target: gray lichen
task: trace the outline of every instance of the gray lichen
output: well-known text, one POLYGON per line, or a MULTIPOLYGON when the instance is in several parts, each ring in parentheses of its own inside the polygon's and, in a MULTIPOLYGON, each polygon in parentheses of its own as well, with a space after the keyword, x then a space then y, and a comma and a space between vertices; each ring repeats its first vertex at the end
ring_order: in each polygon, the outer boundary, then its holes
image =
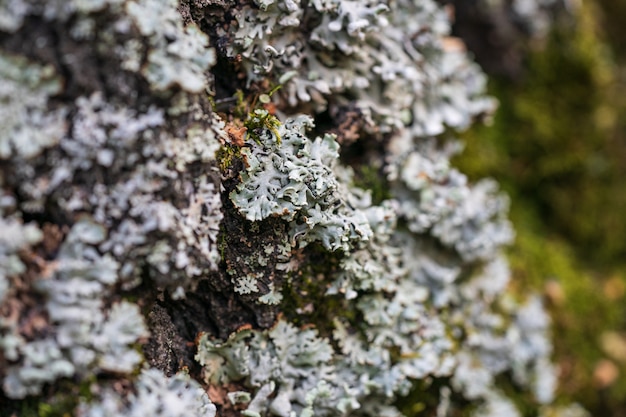
POLYGON ((293 119, 289 119, 274 132, 268 128, 259 128, 250 144, 251 148, 244 148, 241 152, 245 159, 246 169, 241 175, 241 182, 230 196, 238 210, 249 220, 256 221, 272 216, 280 217, 291 222, 293 245, 299 240, 301 245, 314 241, 320 241, 324 247, 333 251, 339 249, 347 251, 352 247, 352 242, 368 240, 372 233, 365 217, 360 211, 351 209, 339 189, 339 185, 333 170, 339 155, 339 146, 331 134, 311 140, 305 136, 307 130, 313 127, 312 119, 306 115, 293 119))
POLYGON ((389 179, 396 184, 401 216, 407 220, 409 229, 417 234, 427 232, 445 245, 454 248, 464 260, 489 259, 498 248, 512 241, 514 235, 513 230, 505 215, 508 209, 507 197, 497 194, 497 186, 493 181, 484 180, 472 186, 468 182, 466 176, 450 165, 450 158, 454 153, 454 149, 438 149, 434 140, 427 140, 413 146, 407 138, 399 136, 392 145, 392 154, 394 163, 389 165, 389 179))
POLYGON ((77 411, 77 416, 84 417, 147 416, 178 417, 216 417, 216 407, 212 403, 204 389, 183 371, 169 378, 156 369, 148 369, 141 372, 135 385, 136 393, 124 397, 108 386, 101 392, 98 399, 89 403, 85 402, 81 403, 77 411))
POLYGON ((576 408, 551 408, 557 371, 550 361, 549 320, 538 297, 516 300, 506 291, 511 275, 502 250, 514 237, 507 215, 508 202, 491 179, 473 184, 449 162, 457 147, 440 135, 467 128, 477 117, 492 113, 496 102, 485 95, 485 76, 450 30, 450 15, 434 0, 365 1, 345 0, 224 2, 136 0, 0 0, 0 255, 0 348, 4 396, 13 400, 32 396, 43 403, 58 396, 60 379, 81 393, 70 411, 80 416, 216 416, 217 406, 249 417, 334 415, 401 416, 396 401, 421 383, 440 377, 438 417, 458 407, 457 398, 477 406, 476 415, 520 416, 496 380, 509 377, 544 406, 544 415, 576 415, 576 408), (149 334, 163 328, 143 318, 157 309, 176 343, 149 334), (383 198, 361 177, 366 165, 379 172, 383 198), (153 355, 141 352, 147 340, 166 346, 153 355), (187 364, 192 372, 168 376, 158 369, 177 370, 187 364), (227 108, 235 91, 243 88, 235 108, 227 108), (192 365, 193 338, 201 331, 192 365), (78 387, 91 387, 87 397, 78 387), (20 50, 20 44, 41 46, 20 50), (352 139, 340 136, 347 128, 352 139))
POLYGON ((35 287, 47 297, 46 309, 53 332, 44 338, 21 344, 10 356, 12 360, 19 362, 7 368, 7 376, 4 382, 4 391, 9 397, 18 398, 39 393, 44 383, 54 382, 57 378, 78 375, 85 377, 99 370, 111 372, 131 373, 143 359, 133 347, 141 338, 148 336, 137 305, 123 301, 112 306, 107 313, 103 302, 106 296, 112 292, 112 286, 116 283, 119 265, 112 257, 99 255, 95 246, 104 239, 105 231, 103 227, 88 221, 82 221, 73 227, 60 249, 58 258, 51 277, 37 282, 35 287))
MULTIPOLYGON (((144 361, 140 346, 149 335, 138 303, 121 299, 119 289, 130 290, 149 277, 157 288, 169 289, 174 297, 181 297, 218 266, 219 258, 216 242, 222 216, 219 185, 215 171, 215 153, 220 146, 223 124, 216 115, 204 114, 196 96, 184 97, 187 92, 204 92, 208 68, 214 63, 214 51, 208 47, 208 37, 192 25, 185 26, 174 2, 83 1, 79 2, 2 2, 2 9, 11 6, 14 19, 1 28, 19 37, 26 18, 68 24, 68 39, 83 44, 96 55, 104 53, 115 66, 117 53, 124 57, 121 65, 128 80, 145 78, 156 94, 169 94, 186 103, 183 109, 139 102, 128 103, 97 90, 70 98, 61 96, 65 80, 56 71, 58 60, 45 65, 5 51, 0 52, 2 115, 0 126, 0 157, 4 162, 0 182, 8 194, 2 196, 1 223, 4 230, 1 251, 0 295, 6 303, 0 323, 2 354, 8 365, 3 371, 4 393, 11 399, 41 394, 43 386, 66 376, 80 382, 98 375, 132 375, 144 361), (22 225, 20 219, 22 215, 49 216, 44 224, 22 225), (97 18, 112 21, 97 37, 94 33, 97 18), (33 314, 28 296, 43 300, 33 314), (199 176, 189 173, 200 166, 206 167, 199 176), (151 10, 160 20, 145 20, 151 10), (55 218, 60 224, 56 229, 47 227, 55 218), (46 331, 28 330, 46 325, 46 331)), ((61 62, 71 62, 69 53, 61 56, 61 62)), ((66 67, 65 77, 75 75, 66 67)), ((50 40, 41 37, 41 46, 50 40)))
POLYGON ((245 412, 246 416, 274 415, 287 417, 291 415, 312 415, 314 409, 316 415, 322 415, 322 409, 336 407, 337 395, 341 395, 340 380, 332 365, 333 350, 328 341, 318 337, 314 329, 300 331, 292 325, 281 320, 268 332, 259 332, 244 330, 234 335, 225 343, 213 343, 205 334, 200 338, 198 353, 195 358, 204 368, 204 380, 209 383, 225 384, 231 382, 242 381, 251 392, 251 400, 245 412))
POLYGON ((166 90, 175 85, 179 85, 184 90, 195 93, 201 92, 205 89, 206 83, 204 72, 215 63, 215 55, 213 50, 208 47, 208 37, 194 25, 184 26, 176 9, 178 2, 174 0, 170 0, 158 2, 148 0, 126 1, 126 10, 133 21, 138 27, 140 32, 151 43, 148 52, 147 61, 141 71, 153 88, 158 91, 166 90))
POLYGON ((53 111, 48 110, 48 98, 61 91, 61 83, 52 66, 43 66, 32 63, 22 57, 10 55, 0 51, 0 100, 3 104, 0 108, 0 117, 3 121, 0 127, 0 159, 21 158, 31 158, 50 146, 55 145, 59 142, 65 131, 66 126, 64 109, 53 111))
POLYGON ((293 5, 259 4, 259 9, 248 5, 236 12, 236 24, 231 25, 232 32, 224 35, 233 38, 227 49, 230 55, 242 57, 249 82, 268 77, 285 84, 283 96, 291 106, 311 102, 318 111, 329 105, 328 97, 333 97, 333 106, 343 106, 351 102, 364 114, 372 116, 369 130, 386 132, 408 126, 415 135, 423 137, 442 133, 446 126, 459 129, 468 127, 473 117, 491 111, 494 106, 494 101, 483 96, 485 78, 476 65, 467 59, 467 55, 449 35, 450 25, 447 15, 434 1, 363 2, 345 0, 313 3, 305 10, 309 14, 307 22, 316 21, 309 38, 298 29, 304 12, 293 5))

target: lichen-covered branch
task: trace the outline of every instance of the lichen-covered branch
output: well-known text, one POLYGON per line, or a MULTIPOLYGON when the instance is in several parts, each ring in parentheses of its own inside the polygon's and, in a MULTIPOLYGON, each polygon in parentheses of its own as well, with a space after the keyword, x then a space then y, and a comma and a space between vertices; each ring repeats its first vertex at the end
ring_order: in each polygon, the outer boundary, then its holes
POLYGON ((332 1, 70 0, 66 1, 0 0, 0 371, 3 414, 48 405, 61 415, 94 416, 282 416, 402 416, 401 396, 432 406, 431 415, 521 416, 498 379, 507 379, 519 397, 536 409, 553 401, 556 372, 550 361, 549 320, 538 297, 521 297, 506 290, 510 275, 502 249, 515 235, 506 217, 508 202, 491 179, 472 184, 449 163, 454 143, 451 134, 494 112, 496 102, 485 94, 485 76, 450 31, 451 11, 432 0, 332 1), (376 185, 362 179, 365 167, 379 173, 376 185))

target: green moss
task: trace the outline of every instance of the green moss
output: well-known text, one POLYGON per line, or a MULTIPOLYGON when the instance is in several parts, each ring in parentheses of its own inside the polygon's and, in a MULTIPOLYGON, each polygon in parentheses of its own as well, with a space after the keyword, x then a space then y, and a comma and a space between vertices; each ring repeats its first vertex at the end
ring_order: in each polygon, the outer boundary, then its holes
POLYGON ((351 323, 355 323, 356 312, 347 306, 343 296, 330 296, 326 295, 327 286, 324 282, 330 283, 330 277, 338 270, 341 256, 338 252, 330 252, 318 243, 312 243, 307 246, 304 254, 308 259, 301 262, 301 268, 291 273, 282 290, 284 298, 281 304, 281 309, 288 321, 298 326, 315 325, 321 336, 331 338, 334 328, 333 319, 337 317, 337 312, 342 311, 341 317, 351 323))
MULTIPOLYGON (((550 303, 553 320, 553 334, 556 361, 562 370, 560 388, 562 395, 572 400, 581 402, 592 411, 608 405, 615 408, 626 399, 625 391, 616 389, 609 397, 602 399, 597 396, 597 386, 593 378, 597 364, 607 356, 599 344, 602 333, 618 328, 623 328, 623 319, 626 315, 623 297, 615 298, 605 290, 602 280, 598 280, 598 275, 581 267, 568 243, 554 236, 547 236, 542 232, 529 227, 519 227, 524 222, 518 222, 518 237, 510 253, 510 259, 516 285, 514 290, 519 293, 526 293, 530 290, 542 289, 550 303)), ((616 385, 624 388, 624 381, 618 381, 616 385)))
POLYGON ((379 205, 384 201, 392 198, 389 184, 380 169, 371 165, 360 165, 355 169, 354 186, 371 191, 373 205, 379 205))
MULTIPOLYGON (((429 378, 416 381, 408 395, 399 399, 396 404, 403 414, 408 417, 430 417, 434 416, 433 411, 437 409, 441 402, 441 388, 450 386, 450 382, 449 378, 429 378)), ((477 410, 477 403, 472 404, 459 395, 451 391, 450 400, 451 406, 445 416, 452 417, 470 417, 477 410)))
POLYGON ((44 401, 33 401, 33 399, 27 399, 20 401, 19 409, 20 411, 19 416, 24 417, 70 417, 75 415, 74 411, 78 405, 81 399, 90 400, 93 395, 89 390, 90 382, 82 382, 78 387, 69 381, 60 381, 56 387, 57 393, 44 401))
POLYGON ((281 138, 278 129, 282 124, 277 117, 271 114, 267 110, 261 109, 256 109, 250 113, 244 123, 247 130, 247 135, 256 142, 260 144, 261 143, 260 136, 264 130, 269 130, 274 136, 279 145, 281 141, 281 138))
POLYGON ((217 151, 216 156, 218 162, 218 166, 222 174, 227 173, 233 166, 234 160, 241 160, 241 149, 240 147, 228 144, 225 144, 217 151))
POLYGON ((232 112, 235 118, 242 119, 246 118, 248 111, 249 106, 243 91, 238 89, 235 94, 236 101, 236 105, 232 112))

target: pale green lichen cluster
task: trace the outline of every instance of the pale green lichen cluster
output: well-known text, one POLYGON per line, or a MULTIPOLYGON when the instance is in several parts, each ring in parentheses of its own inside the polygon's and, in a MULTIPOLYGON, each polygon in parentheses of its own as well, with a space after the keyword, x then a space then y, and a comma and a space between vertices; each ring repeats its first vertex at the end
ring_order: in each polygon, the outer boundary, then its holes
POLYGON ((464 260, 489 259, 498 248, 512 241, 514 234, 506 215, 508 208, 508 198, 498 194, 497 184, 491 180, 485 180, 473 185, 469 184, 466 176, 450 165, 450 159, 455 153, 455 146, 448 146, 448 149, 439 149, 435 140, 425 140, 415 145, 399 136, 390 146, 389 180, 393 183, 400 201, 400 212, 410 230, 416 233, 428 233, 437 239, 444 245, 455 249, 464 260))
MULTIPOLYGON (((26 272, 27 268, 19 254, 42 241, 42 231, 34 224, 24 224, 19 216, 9 214, 14 208, 15 200, 9 195, 3 193, 1 197, 0 214, 2 214, 0 221, 0 268, 0 305, 4 305, 15 290, 11 287, 11 280, 15 277, 26 272)), ((24 340, 17 332, 17 323, 15 319, 2 316, 0 320, 0 349, 6 359, 15 360, 19 358, 20 351, 24 346, 24 340)), ((58 372, 63 372, 63 368, 67 369, 66 363, 61 363, 58 368, 58 372)), ((54 352, 55 346, 51 346, 53 351, 49 354, 57 360, 59 355, 54 352)), ((47 353, 43 355, 43 362, 51 361, 47 353)), ((37 346, 27 348, 33 353, 37 350, 37 346)))
MULTIPOLYGON (((206 85, 204 70, 215 63, 215 55, 213 49, 208 48, 208 37, 193 25, 184 26, 176 9, 178 2, 174 0, 169 0, 158 2, 148 0, 128 1, 126 7, 128 14, 138 27, 140 32, 149 42, 147 61, 141 71, 154 89, 162 92, 175 85, 181 86, 184 90, 196 93, 202 92, 206 85)), ((126 60, 126 66, 134 66, 126 60)))
POLYGON ((0 299, 3 303, 0 327, 3 391, 9 399, 54 396, 57 383, 88 384, 90 395, 76 399, 76 416, 213 416, 233 405, 245 416, 401 416, 396 401, 420 384, 440 377, 438 416, 450 415, 463 406, 458 399, 477 405, 474 415, 520 416, 495 379, 510 376, 520 391, 532 392, 537 405, 552 402, 557 369, 550 363, 549 320, 538 297, 517 301, 506 292, 510 274, 501 249, 514 237, 506 217, 507 201, 490 180, 473 184, 449 163, 453 151, 443 134, 448 129, 464 130, 475 118, 493 110, 494 101, 484 95, 485 75, 450 35, 450 17, 432 0, 367 1, 335 0, 301 4, 289 0, 217 5, 223 14, 200 2, 145 0, 0 1, 0 38, 25 36, 30 21, 65 29, 73 46, 105 67, 89 86, 81 84, 70 54, 62 54, 57 63, 35 54, 28 59, 0 49, 0 186, 0 299), (199 337, 195 365, 202 368, 202 383, 185 374, 169 376, 147 364, 141 350, 150 334, 144 317, 155 301, 175 304, 194 291, 217 292, 214 302, 247 303, 246 309, 272 313, 290 310, 266 330, 248 323, 223 342, 207 332, 199 337), (358 171, 339 158, 344 150, 333 133, 312 134, 317 116, 326 109, 330 118, 349 109, 357 114, 373 150, 362 161, 380 171, 387 196, 376 203, 367 187, 357 186, 358 171), (251 108, 248 115, 218 115, 206 94, 217 90, 216 54, 235 70, 232 81, 257 90, 279 82, 283 86, 272 98, 280 110, 251 108), (238 241, 224 232, 226 222, 242 224, 265 245, 234 254, 222 245, 238 241), (311 311, 327 302, 337 306, 336 316, 309 321, 311 311), (249 129, 241 138, 232 137, 237 120, 249 129), (230 149, 230 159, 217 163, 216 152, 230 149), (328 264, 306 264, 312 259, 327 259, 328 264), (272 225, 285 228, 260 233, 272 225), (308 289, 316 284, 319 298, 308 289))
POLYGON ((314 1, 306 9, 306 23, 316 22, 310 33, 301 31, 305 10, 290 2, 259 2, 258 7, 247 5, 235 13, 237 23, 224 35, 233 40, 227 47, 230 55, 242 57, 248 80, 253 81, 269 77, 284 84, 282 95, 292 107, 304 102, 312 104, 318 111, 328 107, 334 112, 349 104, 364 114, 369 130, 387 132, 394 129, 405 128, 418 135, 442 134, 446 126, 459 129, 467 128, 476 115, 490 112, 494 107, 494 101, 482 95, 486 79, 477 66, 468 59, 466 53, 449 42, 450 25, 447 13, 434 1, 337 1, 314 1))
MULTIPOLYGON (((199 349, 196 359, 204 368, 204 379, 209 383, 219 385, 246 378, 246 385, 256 388, 243 415, 251 417, 269 415, 289 416, 293 411, 300 415, 319 415, 322 409, 333 408, 339 399, 337 391, 341 382, 334 373, 332 364, 333 350, 328 341, 317 337, 316 331, 311 329, 302 331, 283 321, 279 321, 274 328, 267 332, 242 331, 235 334, 225 343, 214 343, 204 336, 199 340, 199 349)), ((346 405, 344 412, 351 411, 346 405)))
MULTIPOLYGON (((551 346, 547 338, 548 320, 537 298, 522 305, 503 299, 510 273, 502 255, 491 246, 489 252, 481 251, 481 259, 486 261, 483 271, 469 278, 460 279, 468 265, 463 252, 446 254, 432 244, 430 239, 441 237, 425 228, 415 232, 399 229, 398 222, 404 217, 400 205, 410 203, 401 192, 398 200, 387 200, 380 206, 372 206, 366 195, 357 203, 352 200, 350 207, 361 212, 368 220, 372 235, 363 239, 341 259, 340 268, 327 292, 329 296, 340 295, 351 302, 344 306, 347 312, 356 312, 364 321, 359 324, 336 318, 333 339, 340 348, 331 359, 323 361, 327 370, 324 401, 333 401, 315 409, 319 415, 343 415, 351 411, 360 415, 397 415, 398 411, 391 404, 397 396, 405 395, 411 387, 410 381, 434 376, 451 378, 451 387, 467 399, 485 401, 485 410, 508 410, 508 415, 519 416, 515 408, 497 388, 496 376, 511 371, 518 384, 532 387, 539 402, 548 403, 553 399, 556 371, 550 363, 551 346)), ((297 408, 296 415, 306 415, 306 404, 293 383, 273 379, 277 373, 264 369, 264 361, 270 364, 281 361, 279 352, 258 348, 269 344, 255 340, 267 337, 275 344, 280 333, 241 332, 225 343, 217 343, 206 338, 201 340, 196 358, 204 365, 207 383, 243 382, 250 390, 254 414, 290 416, 291 407, 297 408), (277 411, 277 405, 267 400, 255 400, 260 396, 289 401, 289 409, 277 411), (269 357, 265 360, 250 358, 258 350, 269 357), (240 370, 247 363, 255 364, 240 370), (267 375, 263 381, 258 375, 267 375)), ((280 367, 280 373, 298 373, 302 365, 289 362, 280 367)), ((489 232, 498 228, 485 227, 484 236, 490 243, 489 232)), ((318 369, 323 365, 313 360, 305 363, 318 369)), ((454 213, 454 206, 447 204, 453 207, 440 217, 454 213)), ((288 336, 286 343, 300 336, 288 336)), ((315 343, 329 343, 317 337, 315 343)), ((455 195, 454 183, 448 185, 455 195)), ((489 221, 476 224, 492 226, 489 221)), ((311 388, 320 382, 310 382, 311 388)))
MULTIPOLYGON (((110 255, 101 256, 94 247, 105 239, 105 229, 98 225, 86 221, 75 224, 60 249, 52 277, 35 283, 36 289, 45 295, 49 322, 54 330, 47 337, 28 342, 22 341, 11 353, 12 359, 21 358, 20 364, 8 367, 3 386, 5 392, 9 397, 18 398, 39 393, 44 383, 54 382, 59 377, 77 375, 85 377, 100 370, 123 373, 132 372, 142 360, 141 355, 132 347, 140 338, 148 335, 137 305, 123 301, 113 304, 105 316, 103 302, 117 280, 119 265, 110 255)), ((21 336, 14 334, 17 339, 21 336)))
MULTIPOLYGON (((3 103, 0 127, 0 158, 4 164, 0 181, 3 187, 0 289, 5 313, 0 323, 1 354, 8 365, 2 371, 4 396, 15 399, 42 394, 43 387, 67 377, 75 381, 94 381, 97 375, 132 376, 145 362, 141 349, 149 334, 138 303, 120 298, 120 290, 130 290, 146 279, 179 298, 218 265, 217 236, 222 215, 215 159, 223 124, 216 115, 204 114, 193 94, 205 90, 207 70, 215 62, 214 51, 208 47, 208 37, 193 26, 183 24, 176 2, 84 1, 58 2, 2 2, 2 31, 18 34, 26 18, 67 25, 69 36, 95 54, 115 59, 103 63, 115 66, 119 58, 121 78, 145 79, 150 89, 161 98, 171 97, 183 107, 127 102, 98 89, 70 99, 60 97, 65 81, 51 62, 45 65, 12 53, 0 52, 0 96, 3 103), (20 222, 22 216, 46 216, 53 211, 59 226, 52 229, 20 222), (23 290, 43 300, 36 313, 29 313, 23 290), (47 255, 41 255, 47 239, 60 239, 47 255), (108 20, 106 28, 96 34, 96 20, 108 20), (189 167, 205 167, 199 175, 191 175, 189 167), (47 331, 24 330, 44 325, 47 331), (32 315, 42 316, 29 325, 32 315)), ((96 401, 87 415, 158 414, 180 409, 170 399, 178 397, 183 410, 205 414, 216 409, 196 382, 174 383, 145 381, 157 370, 150 370, 137 380, 137 398, 116 398, 103 381, 102 410, 96 401), (191 386, 198 390, 201 401, 187 397, 191 386)))
POLYGON ((101 403, 81 403, 77 411, 77 417, 99 417, 130 416, 137 417, 153 415, 159 415, 171 417, 186 417, 190 416, 215 417, 216 413, 216 407, 210 400, 204 389, 185 372, 181 372, 171 377, 167 377, 157 369, 150 369, 141 371, 136 383, 136 393, 124 398, 112 389, 107 389, 100 394, 101 398, 101 403))
POLYGON ((65 109, 59 109, 51 112, 48 108, 48 97, 59 92, 61 88, 61 83, 52 66, 33 65, 22 57, 6 54, 0 54, 0 77, 3 81, 0 85, 0 100, 3 104, 0 108, 0 119, 4 120, 0 128, 0 158, 23 157, 28 158, 36 155, 47 147, 55 145, 60 141, 65 129, 65 109))
POLYGON ((339 146, 334 137, 328 134, 323 137, 311 140, 306 137, 306 131, 314 126, 309 116, 300 116, 293 119, 288 119, 278 130, 279 137, 269 129, 263 129, 257 137, 258 143, 241 151, 247 167, 241 175, 241 182, 230 196, 237 209, 249 220, 256 221, 264 219, 270 216, 280 217, 291 222, 291 235, 294 246, 297 240, 302 246, 311 241, 320 241, 325 248, 332 251, 339 249, 349 251, 354 240, 368 240, 372 233, 364 214, 351 208, 346 199, 342 197, 338 181, 333 171, 335 163, 339 156, 338 152, 339 146))

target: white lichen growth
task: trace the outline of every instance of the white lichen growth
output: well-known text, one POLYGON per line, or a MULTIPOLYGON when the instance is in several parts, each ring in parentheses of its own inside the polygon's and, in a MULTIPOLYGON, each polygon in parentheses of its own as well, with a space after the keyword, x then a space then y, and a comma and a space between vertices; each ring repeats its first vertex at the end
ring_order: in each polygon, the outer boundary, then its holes
POLYGON ((82 402, 78 408, 77 417, 112 417, 121 416, 138 417, 142 416, 169 417, 216 417, 216 408, 204 390, 198 383, 191 379, 187 373, 181 372, 171 377, 167 377, 160 371, 156 369, 148 369, 141 372, 135 384, 135 392, 124 397, 111 388, 106 388, 94 399, 90 403, 82 402))
POLYGON ((30 62, 24 58, 0 52, 0 101, 2 105, 0 109, 0 159, 19 158, 27 159, 36 156, 46 148, 57 144, 65 132, 66 127, 65 114, 65 109, 53 110, 48 109, 48 99, 60 91, 61 87, 61 79, 56 75, 53 66, 43 66, 30 62))
MULTIPOLYGON (((0 207, 0 301, 2 301, 9 290, 9 279, 25 272, 26 266, 20 258, 20 252, 24 251, 40 242, 43 236, 41 231, 35 224, 28 224, 24 225, 22 220, 16 216, 4 216, 4 207, 0 207)), ((14 198, 7 195, 0 195, 0 200, 4 200, 8 205, 13 206, 14 198)))
POLYGON ((417 233, 427 233, 436 238, 444 245, 455 249, 464 260, 489 259, 498 248, 512 241, 514 234, 511 224, 506 218, 508 207, 508 198, 497 193, 497 186, 493 181, 484 180, 474 185, 469 184, 466 176, 450 165, 450 158, 456 149, 438 149, 435 140, 423 141, 414 147, 406 137, 398 136, 392 145, 390 154, 394 163, 389 166, 389 177, 397 187, 396 192, 400 205, 400 215, 406 220, 411 231, 417 233))
POLYGON ((200 339, 196 359, 204 368, 204 377, 206 382, 223 383, 242 381, 249 390, 252 399, 244 414, 251 417, 265 415, 290 416, 293 411, 298 415, 308 415, 306 410, 315 405, 315 412, 322 416, 322 410, 333 406, 333 397, 341 394, 340 381, 332 381, 337 378, 332 364, 333 350, 328 341, 318 337, 315 330, 299 330, 292 325, 281 320, 271 330, 264 332, 245 330, 235 334, 224 343, 213 341, 205 334, 200 339))
POLYGON ((301 246, 312 241, 319 241, 328 249, 333 251, 338 249, 349 250, 355 241, 367 241, 372 233, 366 218, 361 211, 351 209, 340 192, 338 182, 333 170, 337 160, 339 146, 332 134, 310 140, 306 135, 306 131, 313 127, 312 119, 306 115, 287 120, 276 129, 260 127, 248 135, 250 147, 242 149, 241 153, 245 159, 246 169, 240 174, 241 182, 229 196, 241 214, 251 221, 258 221, 272 216, 279 217, 291 222, 291 235, 294 242, 299 241, 301 246))
POLYGON ((23 205, 40 210, 53 194, 61 195, 57 204, 68 214, 86 212, 92 213, 94 219, 108 228, 107 238, 99 245, 99 249, 112 255, 120 264, 119 273, 126 289, 138 285, 141 266, 145 259, 153 272, 153 279, 161 286, 169 289, 179 297, 209 270, 216 269, 219 259, 216 242, 222 216, 219 189, 211 172, 223 125, 215 116, 198 120, 185 129, 183 137, 174 137, 161 130, 167 119, 162 109, 150 107, 143 112, 106 102, 101 93, 94 93, 90 97, 78 99, 71 129, 49 153, 49 158, 56 163, 34 176, 32 171, 17 167, 16 180, 20 179, 19 187, 24 195, 30 197, 23 205), (207 171, 192 179, 186 169, 199 163, 207 165, 207 171), (176 196, 164 199, 159 194, 168 189, 176 191, 176 196), (83 176, 92 170, 100 170, 108 176, 83 176), (82 176, 84 181, 79 182, 72 179, 82 176), (206 131, 199 128, 208 124, 206 131))
POLYGON ((442 133, 446 126, 461 129, 467 128, 475 116, 494 110, 494 101, 484 96, 485 78, 478 67, 469 60, 462 44, 449 37, 450 25, 448 15, 433 0, 390 2, 337 0, 333 1, 315 1, 302 9, 292 2, 280 3, 256 2, 258 8, 248 5, 239 10, 229 35, 234 41, 228 47, 229 55, 242 57, 248 80, 253 81, 268 77, 284 85, 282 96, 294 107, 301 103, 312 103, 317 111, 325 110, 329 103, 328 97, 333 96, 331 112, 346 104, 359 109, 369 122, 369 130, 386 132, 409 125, 414 135, 423 137, 442 133), (308 23, 317 21, 309 38, 299 31, 299 26, 306 13, 308 23))
POLYGON ((341 261, 339 273, 335 281, 328 289, 327 294, 344 294, 347 299, 354 299, 361 291, 390 292, 397 290, 397 280, 405 272, 400 265, 400 249, 390 244, 390 238, 396 226, 397 217, 395 201, 388 201, 379 206, 371 206, 371 196, 367 193, 360 202, 373 233, 372 238, 358 249, 350 253, 341 261))
POLYGON ((57 378, 75 375, 85 377, 98 370, 123 373, 131 373, 143 359, 132 346, 148 334, 137 305, 123 301, 115 305, 107 312, 104 305, 104 298, 110 294, 117 280, 118 264, 111 256, 101 256, 94 247, 105 238, 105 229, 101 226, 86 220, 73 227, 60 249, 52 277, 36 281, 37 289, 46 296, 46 310, 53 330, 45 338, 22 343, 16 349, 17 355, 12 355, 17 363, 9 366, 4 383, 5 393, 12 398, 22 398, 28 395, 38 394, 45 383, 54 382, 57 378))
MULTIPOLYGON (((501 411, 517 415, 515 408, 496 388, 496 376, 510 371, 519 385, 531 387, 539 402, 551 402, 556 372, 549 364, 550 351, 546 316, 536 298, 521 306, 510 301, 506 310, 499 305, 511 274, 499 249, 512 239, 512 228, 504 217, 507 207, 505 199, 494 192, 492 184, 487 182, 471 187, 464 176, 449 165, 450 152, 437 149, 433 141, 426 141, 420 146, 409 145, 414 151, 396 157, 397 165, 389 165, 390 178, 402 178, 391 191, 395 198, 373 207, 368 192, 347 185, 353 180, 350 171, 335 163, 328 184, 337 185, 332 189, 352 211, 365 218, 372 233, 370 239, 357 241, 341 260, 340 269, 327 292, 328 296, 341 295, 363 321, 358 324, 337 319, 335 337, 341 349, 333 353, 333 371, 324 380, 334 405, 315 409, 321 415, 339 415, 347 410, 358 409, 365 415, 380 415, 383 403, 385 413, 397 414, 389 403, 410 389, 410 380, 420 380, 430 376, 450 376, 452 389, 470 401, 484 401, 484 413, 501 411), (469 263, 484 262, 484 271, 462 279, 469 263), (455 252, 442 252, 432 239, 452 248, 455 252), (408 232, 398 229, 399 220, 408 225, 408 232), (341 389, 336 386, 336 380, 344 381, 341 389)), ((249 363, 248 355, 260 354, 255 337, 245 332, 224 343, 201 342, 197 358, 205 367, 208 382, 220 385, 229 381, 245 379, 250 371, 234 372, 232 363, 249 363)), ((291 181, 288 176, 295 168, 281 172, 282 156, 277 139, 269 132, 271 152, 242 151, 254 158, 242 176, 244 186, 249 186, 247 210, 259 209, 254 198, 261 197, 279 206, 271 197, 284 195, 279 191, 291 181), (259 166, 269 166, 270 176, 247 177, 259 166), (264 189, 268 184, 280 184, 271 193, 264 189), (263 160, 259 156, 277 156, 273 159, 263 160)), ((260 389, 252 402, 249 415, 286 415, 271 409, 265 414, 259 410, 259 404, 274 404, 268 399, 279 384, 269 378, 252 386, 260 389)), ((309 206, 288 201, 289 207, 283 214, 293 222, 299 212, 310 214, 309 206)), ((276 394, 276 402, 280 398, 282 410, 291 410, 299 400, 290 395, 276 394)), ((236 204, 240 195, 235 192, 230 196, 236 204)))
POLYGON ((215 52, 208 47, 208 37, 194 25, 183 26, 181 18, 176 8, 178 4, 177 0, 154 1, 148 0, 128 1, 126 8, 129 15, 138 27, 141 34, 147 38, 150 43, 147 62, 141 71, 154 90, 159 91, 167 90, 176 85, 187 91, 194 93, 202 92, 206 85, 205 73, 215 62, 215 52))

